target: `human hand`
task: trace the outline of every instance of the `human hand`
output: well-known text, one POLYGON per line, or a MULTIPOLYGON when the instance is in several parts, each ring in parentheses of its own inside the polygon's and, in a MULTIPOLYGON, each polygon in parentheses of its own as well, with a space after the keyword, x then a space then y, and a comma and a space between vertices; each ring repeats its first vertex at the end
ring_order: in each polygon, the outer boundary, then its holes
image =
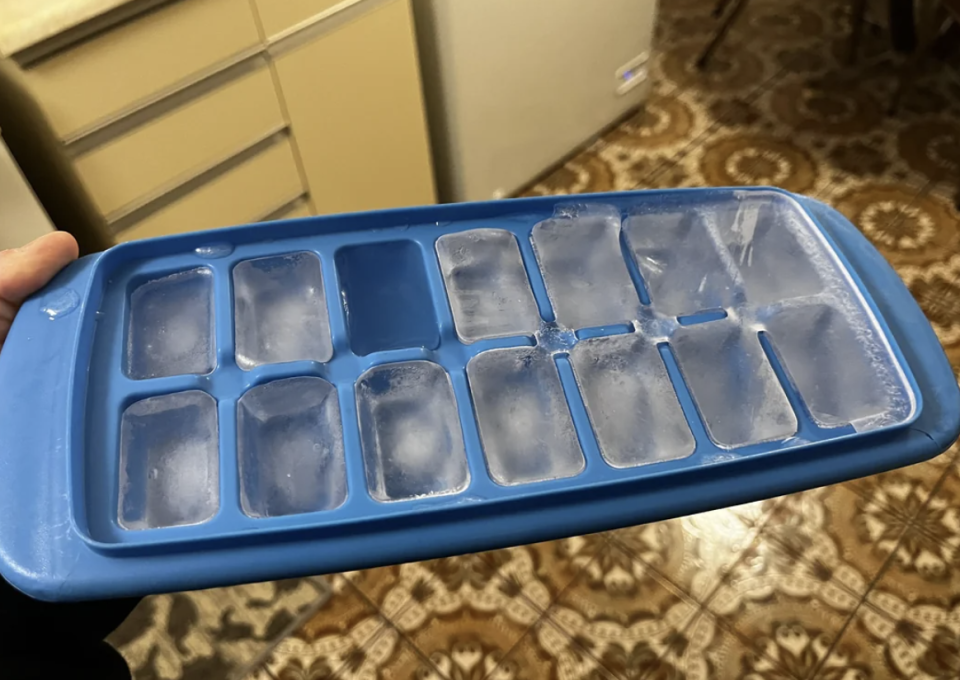
POLYGON ((73 236, 65 232, 58 231, 40 237, 22 248, 0 251, 0 350, 3 345, 18 309, 25 299, 48 283, 60 270, 78 257, 78 245, 73 236))

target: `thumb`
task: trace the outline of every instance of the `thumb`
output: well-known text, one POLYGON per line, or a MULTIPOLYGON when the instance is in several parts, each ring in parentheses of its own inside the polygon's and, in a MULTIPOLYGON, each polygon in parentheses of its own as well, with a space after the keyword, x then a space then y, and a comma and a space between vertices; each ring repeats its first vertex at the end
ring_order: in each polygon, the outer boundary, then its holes
POLYGON ((78 246, 72 235, 59 231, 40 237, 24 247, 0 252, 0 346, 5 339, 17 310, 25 299, 48 283, 59 271, 78 256, 78 246))

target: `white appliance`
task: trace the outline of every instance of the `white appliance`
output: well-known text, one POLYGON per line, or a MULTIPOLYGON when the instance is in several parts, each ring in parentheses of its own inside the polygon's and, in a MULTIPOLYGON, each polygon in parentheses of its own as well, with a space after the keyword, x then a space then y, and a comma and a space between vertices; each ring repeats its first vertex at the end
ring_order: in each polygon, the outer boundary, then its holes
POLYGON ((440 199, 444 201, 484 200, 510 195, 645 99, 649 86, 647 75, 657 0, 413 0, 440 199))

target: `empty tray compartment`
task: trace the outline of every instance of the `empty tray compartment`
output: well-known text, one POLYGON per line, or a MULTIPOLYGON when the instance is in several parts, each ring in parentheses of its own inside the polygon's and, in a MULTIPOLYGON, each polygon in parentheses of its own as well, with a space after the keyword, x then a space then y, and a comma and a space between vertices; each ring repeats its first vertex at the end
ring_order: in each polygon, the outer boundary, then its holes
POLYGON ((596 206, 568 216, 558 217, 534 225, 531 238, 557 322, 567 328, 578 329, 630 322, 638 318, 639 298, 627 268, 620 245, 620 213, 613 206, 596 206))
POLYGON ((539 348, 523 347, 482 352, 469 361, 467 371, 485 456, 491 477, 500 485, 514 485, 570 477, 578 474, 584 469, 585 461, 572 420, 557 368, 551 355, 539 348))
POLYGON ((205 374, 211 372, 216 364, 214 337, 213 292, 213 274, 208 268, 196 268, 147 281, 134 289, 130 296, 125 356, 125 371, 132 379, 144 379, 186 374, 205 374))
POLYGON ((426 361, 410 361, 381 365, 370 369, 360 376, 356 386, 356 398, 366 478, 370 493, 377 501, 396 501, 421 497, 456 493, 465 489, 470 479, 457 404, 449 376, 440 365, 426 361))
POLYGON ((592 425, 605 460, 614 467, 623 468, 686 457, 695 450, 695 441, 657 347, 653 342, 634 334, 587 339, 578 343, 570 353, 570 359, 592 425))
POLYGON ((252 388, 238 401, 238 459, 242 507, 246 514, 255 517, 267 517, 312 512, 337 508, 345 501, 347 492, 343 436, 337 392, 333 385, 318 377, 296 377, 272 382, 252 388))
POLYGON ((441 236, 437 241, 436 248, 458 336, 467 344, 483 339, 535 333, 539 326, 540 318, 538 308, 532 292, 516 238, 508 231, 500 229, 477 229, 441 236))
POLYGON ((129 406, 122 414, 120 453, 119 524, 126 529, 145 529, 202 523, 215 515, 219 505, 218 422, 216 401, 209 395, 199 390, 145 398, 129 406))
POLYGON ((284 255, 260 258, 241 262, 233 269, 236 346, 236 361, 241 368, 249 370, 259 365, 304 360, 327 362, 332 358, 333 350, 320 261, 316 254, 308 251, 284 255))
POLYGON ((422 250, 414 241, 402 240, 345 247, 336 252, 336 266, 347 318, 350 346, 354 353, 364 356, 375 352, 413 347, 436 348, 439 344, 439 327, 434 308, 422 250))

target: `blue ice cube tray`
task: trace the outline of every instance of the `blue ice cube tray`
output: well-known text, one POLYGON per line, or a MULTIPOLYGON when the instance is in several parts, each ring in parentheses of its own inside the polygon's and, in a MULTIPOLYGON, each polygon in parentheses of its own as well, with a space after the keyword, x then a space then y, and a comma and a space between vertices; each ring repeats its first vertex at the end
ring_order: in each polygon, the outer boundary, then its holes
POLYGON ((788 493, 923 461, 947 449, 960 429, 960 390, 934 333, 901 280, 851 223, 822 203, 773 188, 642 191, 451 205, 290 220, 127 243, 76 262, 21 308, 0 358, 0 573, 16 587, 42 600, 74 600, 204 587, 361 568, 537 541, 648 522, 788 493))

